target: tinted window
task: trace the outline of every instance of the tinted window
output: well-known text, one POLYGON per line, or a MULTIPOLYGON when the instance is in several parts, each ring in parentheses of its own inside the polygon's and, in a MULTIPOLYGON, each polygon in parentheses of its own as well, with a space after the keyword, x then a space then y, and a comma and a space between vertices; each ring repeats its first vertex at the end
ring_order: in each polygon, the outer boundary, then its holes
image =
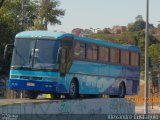
POLYGON ((12 59, 12 66, 19 67, 37 68, 40 69, 49 69, 56 68, 57 60, 57 54, 59 46, 59 42, 58 41, 43 39, 44 40, 27 39, 16 39, 15 44, 15 46, 12 59))
POLYGON ((126 65, 129 65, 130 63, 130 52, 128 51, 126 51, 126 65))
POLYGON ((132 52, 131 55, 131 65, 136 66, 140 65, 139 64, 139 57, 138 53, 132 52))
POLYGON ((85 44, 80 42, 76 42, 75 44, 74 51, 74 56, 77 58, 83 58, 84 60, 85 56, 85 44))
POLYGON ((104 57, 105 61, 108 62, 109 60, 109 48, 105 48, 105 50, 104 54, 105 52, 104 57))
POLYGON ((59 43, 57 41, 47 40, 37 40, 37 43, 34 55, 34 68, 52 68, 56 65, 54 65, 57 61, 57 55, 59 43))
POLYGON ((93 60, 97 60, 97 54, 98 50, 96 45, 93 45, 92 48, 92 54, 93 60))
POLYGON ((119 58, 120 53, 119 55, 119 49, 113 48, 111 48, 110 53, 110 58, 112 63, 117 63, 117 64, 121 62, 119 62, 120 60, 120 56, 119 58))
POLYGON ((129 65, 129 51, 121 50, 121 64, 125 65, 129 65))
POLYGON ((97 52, 98 50, 96 45, 88 44, 87 43, 86 49, 87 47, 87 52, 86 50, 87 56, 86 55, 87 59, 93 60, 97 60, 97 52))
POLYGON ((99 59, 100 61, 104 61, 108 62, 109 60, 109 48, 103 47, 99 47, 99 59))
POLYGON ((86 54, 87 54, 86 58, 87 56, 87 59, 92 59, 92 46, 89 44, 88 43, 86 48, 87 48, 86 54))

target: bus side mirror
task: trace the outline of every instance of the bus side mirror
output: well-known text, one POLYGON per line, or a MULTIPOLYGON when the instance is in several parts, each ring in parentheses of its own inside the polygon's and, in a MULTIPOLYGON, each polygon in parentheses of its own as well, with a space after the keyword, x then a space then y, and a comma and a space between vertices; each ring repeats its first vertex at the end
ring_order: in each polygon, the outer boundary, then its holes
POLYGON ((7 44, 6 46, 5 44, 4 54, 3 55, 3 59, 6 60, 6 56, 9 54, 9 50, 10 48, 14 48, 14 45, 12 44, 7 44))

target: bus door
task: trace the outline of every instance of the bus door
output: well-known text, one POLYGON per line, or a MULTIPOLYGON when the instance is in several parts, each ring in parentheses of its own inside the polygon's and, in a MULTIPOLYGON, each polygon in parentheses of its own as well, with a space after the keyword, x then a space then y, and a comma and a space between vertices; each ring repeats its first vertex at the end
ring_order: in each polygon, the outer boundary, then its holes
POLYGON ((66 48, 62 48, 60 54, 60 74, 61 76, 65 76, 66 72, 67 56, 67 49, 66 48))
POLYGON ((60 56, 60 74, 61 76, 65 76, 65 75, 69 70, 71 63, 71 49, 67 47, 65 47, 61 49, 60 56))
POLYGON ((59 64, 60 74, 61 76, 65 76, 65 75, 69 70, 71 66, 72 60, 72 48, 73 42, 71 38, 64 38, 61 43, 60 58, 60 66, 59 64))

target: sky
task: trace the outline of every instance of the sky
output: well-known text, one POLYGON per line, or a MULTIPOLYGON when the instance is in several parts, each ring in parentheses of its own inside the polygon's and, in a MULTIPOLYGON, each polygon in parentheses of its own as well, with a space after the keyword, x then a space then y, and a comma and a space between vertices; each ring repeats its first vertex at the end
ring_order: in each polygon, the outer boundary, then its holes
MULTIPOLYGON (((102 29, 105 28, 111 28, 115 25, 126 26, 130 23, 134 22, 137 15, 142 15, 144 20, 146 19, 146 1, 148 0, 58 0, 60 1, 60 5, 58 8, 65 10, 65 16, 61 17, 60 19, 62 23, 61 25, 49 25, 48 28, 49 31, 61 31, 70 33, 74 28, 90 29, 91 28, 97 29, 98 28, 102 29)), ((160 0, 149 0, 149 22, 157 26, 160 20, 160 0)))

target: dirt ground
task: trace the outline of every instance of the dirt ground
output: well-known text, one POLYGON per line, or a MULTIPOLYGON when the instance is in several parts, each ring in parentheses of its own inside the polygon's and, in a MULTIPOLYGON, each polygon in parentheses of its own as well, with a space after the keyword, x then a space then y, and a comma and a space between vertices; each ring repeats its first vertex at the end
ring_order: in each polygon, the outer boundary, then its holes
MULTIPOLYGON (((144 105, 145 100, 144 95, 145 94, 144 91, 144 81, 141 81, 140 84, 140 90, 138 95, 132 96, 127 96, 126 98, 129 100, 134 102, 137 106, 141 106, 144 105)), ((149 88, 148 93, 149 91, 148 104, 151 105, 159 105, 160 103, 160 95, 159 97, 157 92, 152 95, 150 88, 150 85, 149 88)))

